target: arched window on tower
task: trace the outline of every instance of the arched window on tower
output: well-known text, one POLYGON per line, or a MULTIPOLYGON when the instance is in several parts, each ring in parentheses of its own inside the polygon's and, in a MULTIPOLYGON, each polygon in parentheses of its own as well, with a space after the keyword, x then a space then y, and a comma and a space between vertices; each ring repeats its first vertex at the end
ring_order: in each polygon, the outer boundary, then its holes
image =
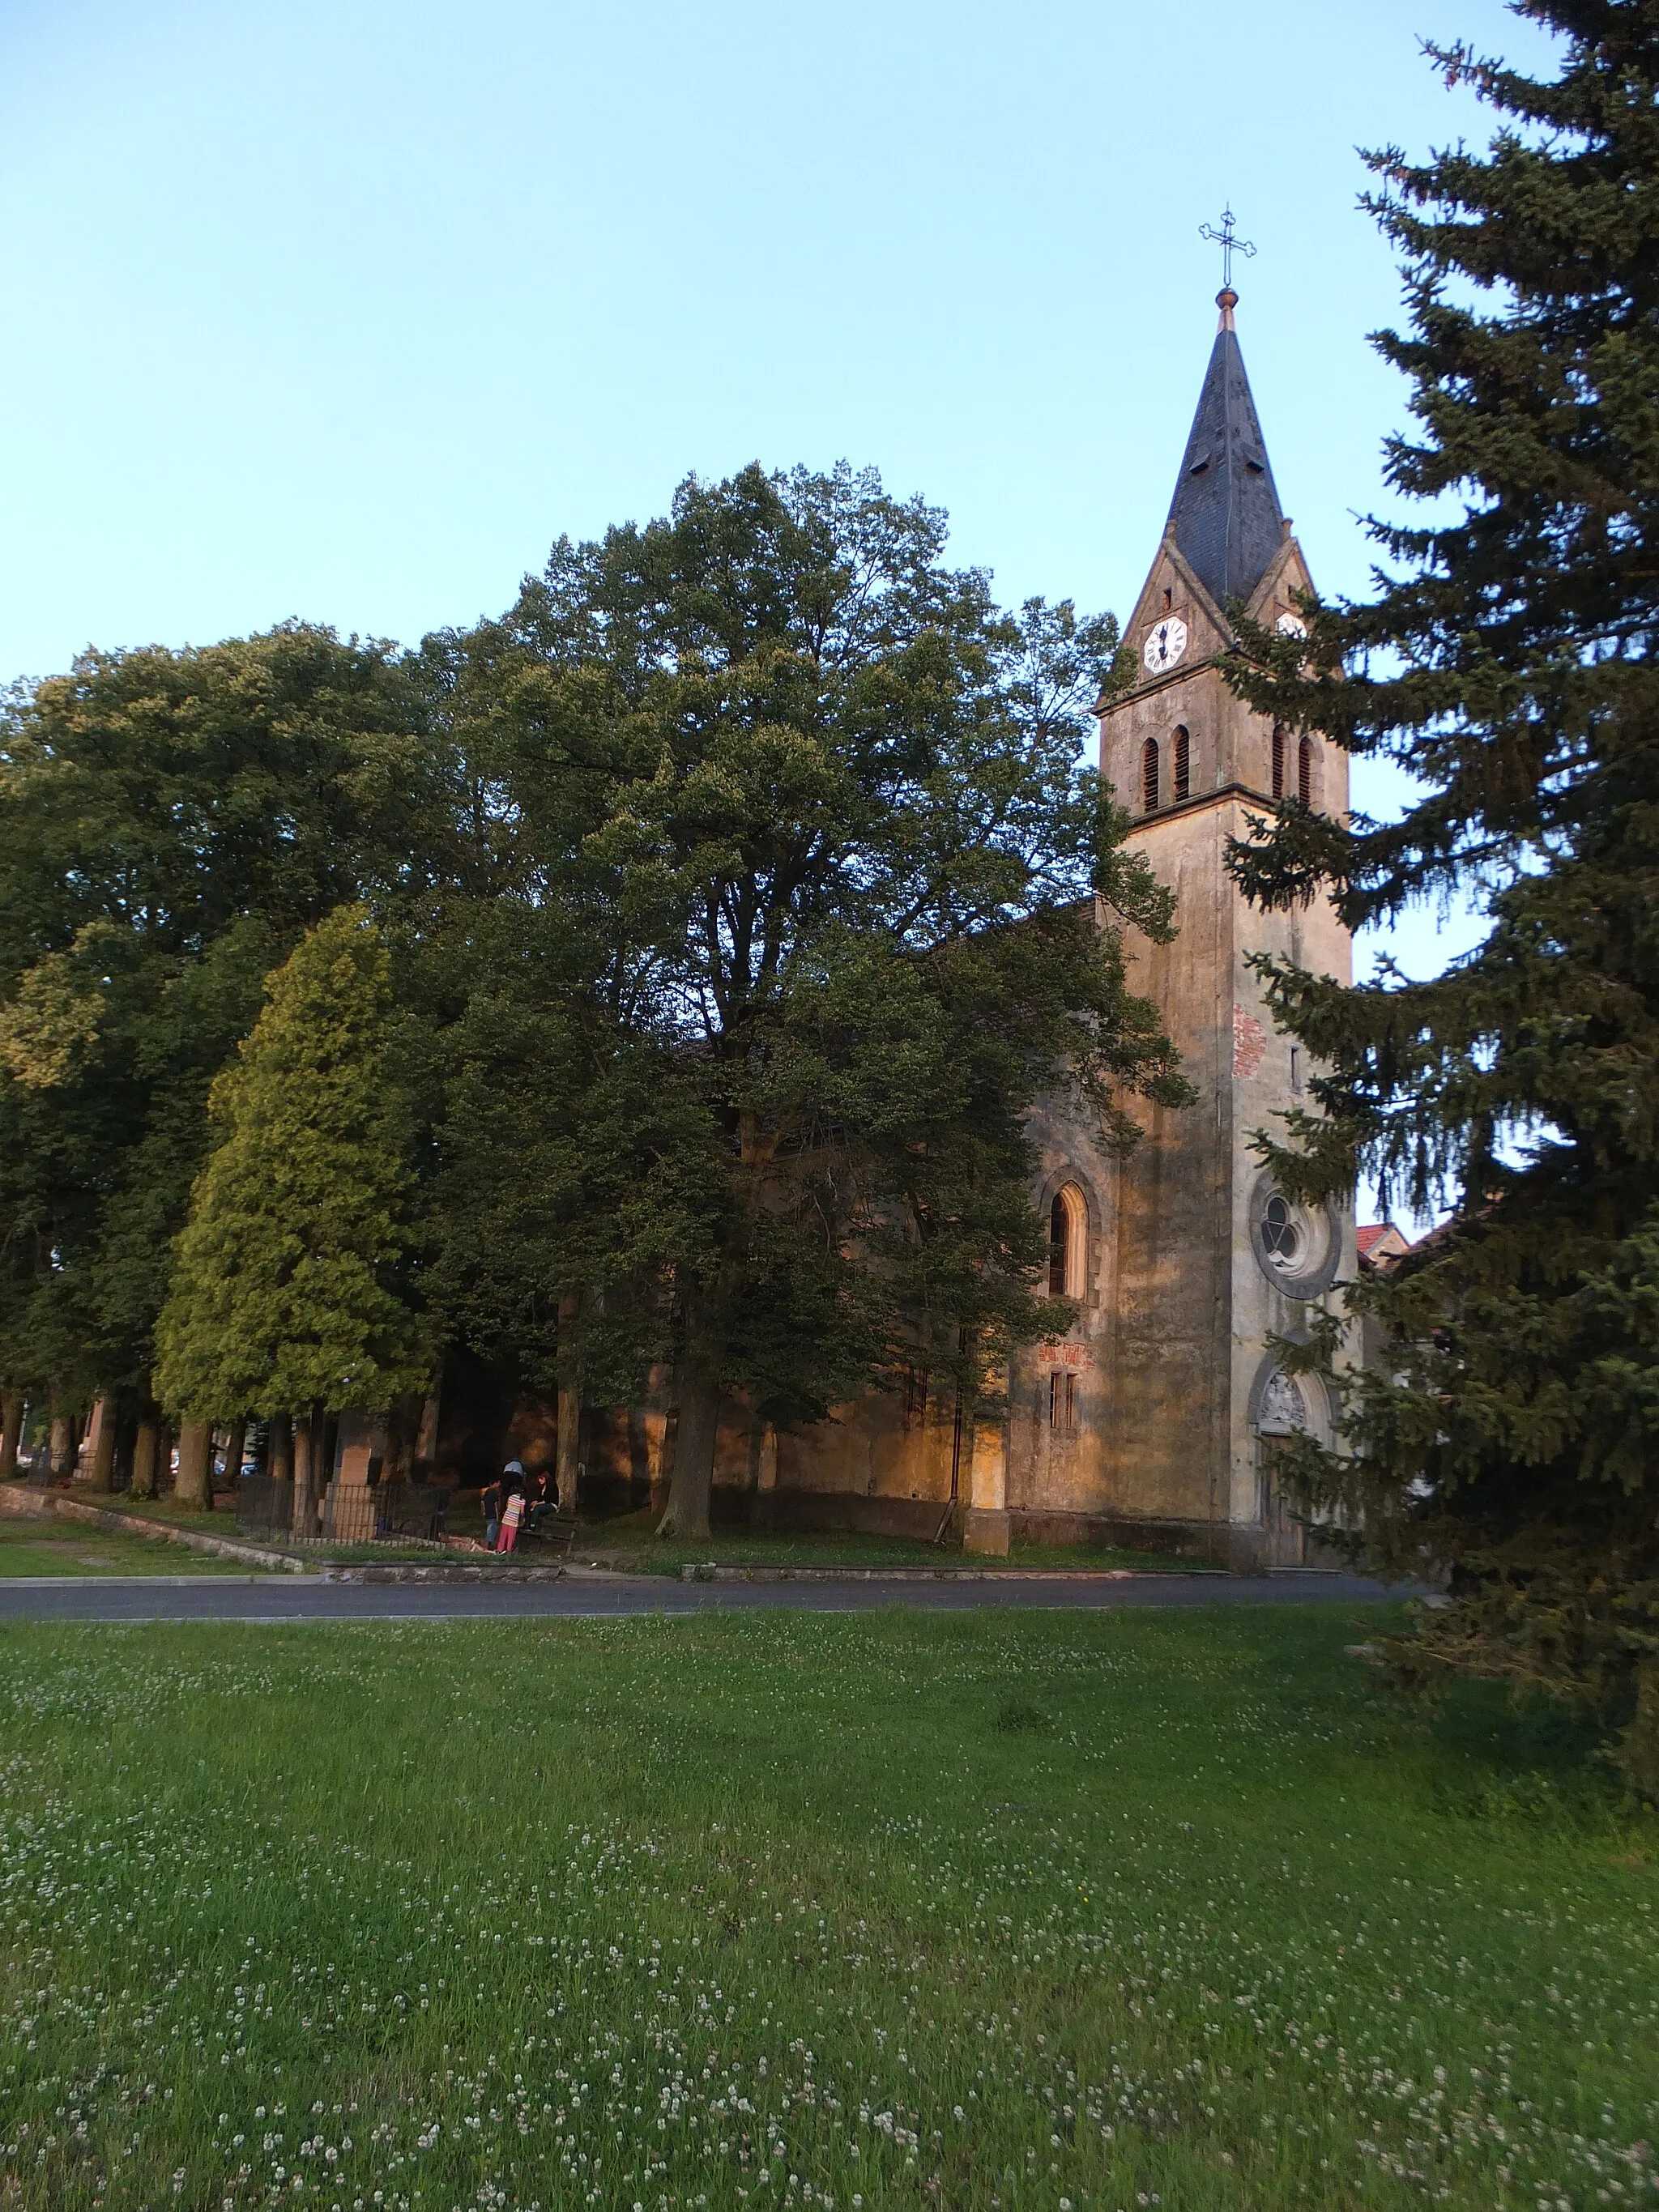
POLYGON ((1300 741, 1298 753, 1298 796, 1304 806, 1311 809, 1314 804, 1314 793, 1316 757, 1314 741, 1304 735, 1300 741))
POLYGON ((1159 804, 1159 750, 1157 739, 1148 737, 1143 749, 1143 810, 1149 814, 1158 810, 1159 804))
POLYGON ((1051 1204, 1048 1287, 1051 1296, 1077 1298, 1082 1297, 1086 1265, 1087 1206, 1082 1192, 1075 1184, 1066 1183, 1055 1195, 1051 1204))
POLYGON ((1178 726, 1173 732, 1172 799, 1177 803, 1187 800, 1190 792, 1189 732, 1184 726, 1178 726))
POLYGON ((1287 732, 1283 722, 1274 724, 1272 739, 1272 796, 1276 799, 1283 798, 1285 794, 1287 732))

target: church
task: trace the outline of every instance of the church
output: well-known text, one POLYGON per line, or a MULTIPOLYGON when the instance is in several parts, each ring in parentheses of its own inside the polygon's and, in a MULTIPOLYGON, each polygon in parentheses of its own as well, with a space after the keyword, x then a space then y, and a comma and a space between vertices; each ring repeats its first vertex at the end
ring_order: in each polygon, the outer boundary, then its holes
MULTIPOLYGON (((1014 1361, 997 1419, 977 1422, 921 1373, 800 1432, 780 1433, 732 1405, 716 1458, 714 1513, 779 1528, 859 1528, 959 1540, 969 1552, 1006 1553, 1012 1540, 1101 1543, 1177 1553, 1239 1569, 1298 1563, 1305 1532, 1280 1506, 1272 1479, 1273 1437, 1304 1427, 1328 1438, 1332 1411, 1318 1378, 1279 1371, 1269 1340, 1297 1339, 1358 1263, 1352 1210, 1304 1207, 1275 1188, 1251 1141, 1302 1100, 1307 1073, 1298 1047, 1273 1025, 1249 956, 1265 951, 1349 981, 1350 938, 1322 901, 1282 915, 1255 912, 1237 892, 1224 866, 1228 845, 1279 799, 1296 796, 1327 813, 1346 810, 1346 757, 1316 739, 1265 720, 1234 696, 1217 667, 1232 637, 1226 608, 1241 602, 1259 623, 1294 630, 1310 574, 1276 489, 1234 325, 1237 297, 1229 285, 1162 536, 1124 635, 1138 654, 1136 683, 1098 708, 1101 771, 1134 817, 1130 838, 1176 894, 1177 938, 1165 946, 1128 937, 1128 982, 1157 1006, 1200 1103, 1178 1112, 1133 1102, 1143 1138, 1125 1160, 1108 1157, 1084 1117, 1059 1103, 1039 1109, 1032 1132, 1042 1168, 1036 1199, 1050 1225, 1049 1291, 1076 1303, 1077 1320, 1060 1340, 1033 1346, 1014 1361)), ((586 1415, 582 1447, 586 1489, 662 1496, 672 1446, 665 1415, 641 1408, 586 1415)), ((524 1408, 507 1439, 529 1462, 547 1455, 524 1408)))

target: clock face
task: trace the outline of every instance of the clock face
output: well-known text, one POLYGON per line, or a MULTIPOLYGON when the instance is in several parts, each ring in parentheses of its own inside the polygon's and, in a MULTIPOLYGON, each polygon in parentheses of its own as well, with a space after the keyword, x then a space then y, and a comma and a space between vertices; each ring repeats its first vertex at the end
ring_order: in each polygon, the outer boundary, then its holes
POLYGON ((1170 616, 1154 626, 1146 636, 1143 649, 1143 663, 1150 673, 1158 674, 1171 669, 1181 660, 1186 648, 1188 632, 1186 623, 1179 618, 1170 616))
POLYGON ((1285 611, 1280 614, 1275 624, 1275 629, 1280 635, 1303 637, 1307 635, 1307 626, 1304 620, 1293 611, 1285 611))

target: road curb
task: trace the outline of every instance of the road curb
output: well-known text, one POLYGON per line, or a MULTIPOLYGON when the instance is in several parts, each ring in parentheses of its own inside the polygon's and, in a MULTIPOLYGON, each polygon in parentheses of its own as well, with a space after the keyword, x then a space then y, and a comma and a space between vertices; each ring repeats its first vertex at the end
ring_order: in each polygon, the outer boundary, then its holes
POLYGON ((202 1575, 137 1575, 104 1574, 0 1577, 0 1589, 198 1589, 206 1581, 216 1587, 289 1586, 283 1576, 252 1572, 245 1574, 202 1575))
POLYGON ((680 1582, 741 1582, 763 1583, 791 1582, 998 1583, 1011 1581, 1063 1583, 1166 1579, 1172 1575, 1212 1573, 1217 1580, 1227 1579, 1221 1570, 1036 1569, 1019 1568, 769 1566, 712 1564, 684 1565, 678 1573, 680 1582))
POLYGON ((313 1580, 340 1583, 480 1584, 551 1583, 563 1578, 566 1571, 562 1565, 510 1567, 444 1562, 428 1565, 414 1562, 321 1564, 309 1571, 313 1580))

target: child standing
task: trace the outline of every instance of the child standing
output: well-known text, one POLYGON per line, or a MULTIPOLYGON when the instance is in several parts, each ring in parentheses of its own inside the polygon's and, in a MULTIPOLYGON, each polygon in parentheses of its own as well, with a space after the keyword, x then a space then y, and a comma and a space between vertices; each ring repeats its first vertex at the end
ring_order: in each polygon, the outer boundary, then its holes
POLYGON ((510 1553, 514 1547, 525 1510, 525 1498, 521 1489, 515 1486, 508 1497, 502 1518, 498 1550, 503 1553, 510 1553))

